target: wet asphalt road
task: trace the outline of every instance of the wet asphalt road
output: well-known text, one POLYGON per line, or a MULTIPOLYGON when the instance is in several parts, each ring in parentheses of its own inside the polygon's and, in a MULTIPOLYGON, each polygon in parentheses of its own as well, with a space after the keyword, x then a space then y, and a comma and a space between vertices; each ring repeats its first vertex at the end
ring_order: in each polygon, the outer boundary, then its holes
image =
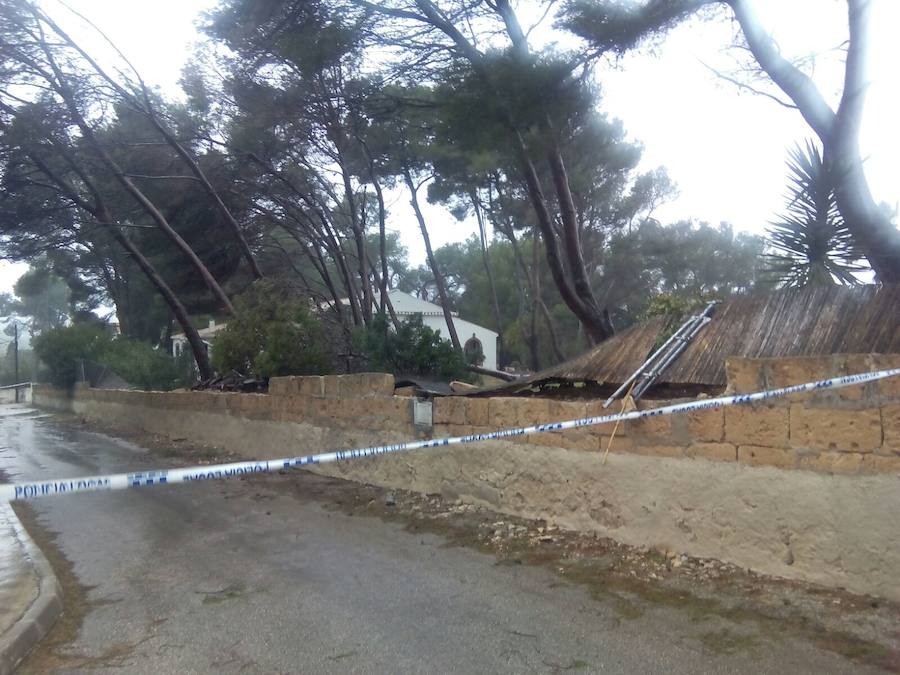
MULTIPOLYGON (((352 517, 265 487, 234 481, 51 498, 32 503, 39 525, 56 536, 56 544, 87 593, 87 611, 74 640, 28 660, 22 671, 164 673, 546 673, 577 672, 640 673, 858 673, 867 671, 833 654, 789 638, 770 641, 749 640, 742 649, 710 651, 698 635, 743 628, 714 621, 699 628, 677 609, 648 606, 639 618, 625 617, 613 604, 598 600, 542 568, 497 565, 493 557, 463 548, 447 548, 438 536, 415 534, 375 518, 352 517)), ((34 410, 0 405, 0 467, 11 479, 65 477, 159 467, 161 461, 129 443, 60 426, 34 410)))

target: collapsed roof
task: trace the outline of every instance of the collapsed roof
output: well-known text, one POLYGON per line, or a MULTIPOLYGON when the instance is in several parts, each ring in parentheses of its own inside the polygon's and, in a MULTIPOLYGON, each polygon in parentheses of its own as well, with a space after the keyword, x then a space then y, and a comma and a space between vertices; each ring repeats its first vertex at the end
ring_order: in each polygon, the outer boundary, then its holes
MULTIPOLYGON (((717 388, 726 386, 725 359, 733 356, 749 358, 815 356, 843 353, 900 353, 900 285, 883 285, 811 287, 804 289, 789 289, 734 297, 719 304, 711 320, 688 345, 685 350, 657 381, 656 386, 717 388)), ((488 390, 481 390, 470 395, 508 395, 526 391, 547 383, 586 382, 597 385, 617 387, 637 370, 664 336, 659 335, 667 323, 662 316, 630 327, 580 356, 517 381, 488 390)))

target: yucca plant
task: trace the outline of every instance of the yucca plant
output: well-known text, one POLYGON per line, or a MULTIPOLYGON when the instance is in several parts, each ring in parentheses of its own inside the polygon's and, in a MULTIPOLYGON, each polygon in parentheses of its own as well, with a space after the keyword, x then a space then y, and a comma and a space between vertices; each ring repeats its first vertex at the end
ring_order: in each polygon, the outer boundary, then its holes
POLYGON ((788 199, 787 210, 778 221, 772 222, 767 232, 767 244, 770 251, 766 256, 766 278, 780 287, 804 287, 810 285, 857 284, 862 282, 853 274, 867 269, 857 262, 862 258, 837 207, 833 179, 816 144, 808 140, 804 146, 798 145, 790 151, 788 162, 788 199))

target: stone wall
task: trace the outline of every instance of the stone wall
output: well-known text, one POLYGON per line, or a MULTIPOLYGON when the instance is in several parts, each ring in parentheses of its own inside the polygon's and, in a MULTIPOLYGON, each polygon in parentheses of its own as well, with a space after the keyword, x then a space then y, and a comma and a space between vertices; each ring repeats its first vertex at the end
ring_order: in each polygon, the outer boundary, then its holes
MULTIPOLYGON (((763 572, 900 599, 900 521, 894 513, 900 505, 900 377, 863 386, 794 397, 766 405, 737 407, 621 424, 605 464, 601 458, 609 443, 611 427, 592 427, 464 446, 431 449, 316 467, 317 471, 355 480, 457 498, 521 516, 546 519, 567 528, 596 531, 628 544, 663 547, 697 556, 718 558, 763 572)), ((393 395, 393 378, 382 374, 272 379, 269 395, 196 392, 170 393, 77 389, 73 396, 43 387, 35 388, 35 404, 69 410, 108 423, 220 446, 251 458, 276 458, 433 436, 460 435, 601 413, 600 400, 564 401, 541 398, 438 398, 433 403, 433 427, 413 423, 415 399, 393 395)), ((739 393, 900 365, 900 356, 853 355, 775 360, 733 359, 728 364, 729 389, 739 393)), ((657 400, 640 406, 671 404, 657 400)))
MULTIPOLYGON (((834 473, 900 473, 900 377, 855 387, 822 391, 813 395, 798 395, 764 404, 738 406, 674 416, 652 417, 619 425, 610 452, 662 457, 702 458, 708 460, 791 469, 803 469, 834 473)), ((531 425, 543 421, 555 421, 607 414, 620 409, 617 405, 603 410, 601 401, 559 401, 543 398, 471 398, 447 397, 434 402, 435 435, 465 435, 502 427, 531 425)), ((730 393, 745 393, 788 386, 835 376, 900 366, 900 356, 859 355, 783 359, 730 359, 727 368, 730 393)), ((588 451, 605 451, 610 444, 612 426, 600 426, 521 438, 524 443, 588 451)), ((680 401, 639 401, 638 409, 645 409, 680 401)))

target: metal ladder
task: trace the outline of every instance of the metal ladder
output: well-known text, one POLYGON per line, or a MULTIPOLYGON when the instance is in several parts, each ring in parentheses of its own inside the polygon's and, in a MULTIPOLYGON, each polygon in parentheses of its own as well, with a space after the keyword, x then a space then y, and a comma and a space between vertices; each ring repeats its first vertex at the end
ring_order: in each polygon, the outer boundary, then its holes
POLYGON ((711 319, 712 313, 719 301, 711 301, 702 312, 691 317, 630 376, 604 403, 603 408, 609 407, 616 398, 631 388, 631 397, 636 400, 656 381, 669 365, 671 365, 684 350, 688 344, 711 319))

